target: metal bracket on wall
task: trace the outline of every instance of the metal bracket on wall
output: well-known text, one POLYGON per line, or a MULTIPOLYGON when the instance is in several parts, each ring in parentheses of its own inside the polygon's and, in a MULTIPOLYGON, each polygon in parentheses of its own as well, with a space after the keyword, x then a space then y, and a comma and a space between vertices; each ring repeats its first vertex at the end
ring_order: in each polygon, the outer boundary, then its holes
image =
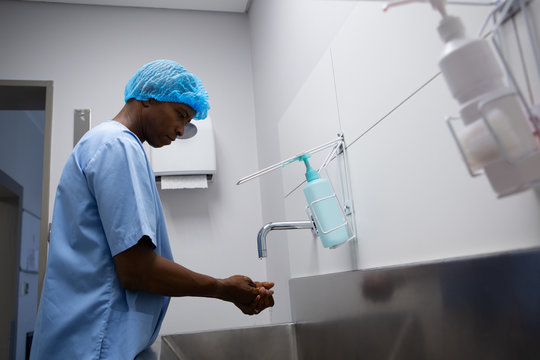
POLYGON ((74 125, 73 142, 73 146, 75 146, 83 135, 90 129, 90 109, 74 109, 74 125))

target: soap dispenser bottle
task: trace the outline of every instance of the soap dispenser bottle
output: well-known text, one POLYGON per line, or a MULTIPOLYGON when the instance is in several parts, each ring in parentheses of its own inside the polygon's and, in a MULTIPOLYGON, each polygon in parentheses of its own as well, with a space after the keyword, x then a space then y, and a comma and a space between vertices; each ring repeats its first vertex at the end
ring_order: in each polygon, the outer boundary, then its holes
MULTIPOLYGON (((503 159, 509 162, 516 162, 522 160, 537 149, 536 143, 528 117, 515 91, 505 84, 503 72, 487 39, 467 37, 461 18, 447 14, 445 8, 446 0, 429 0, 433 8, 441 14, 442 18, 437 29, 440 37, 444 44, 444 50, 439 60, 439 66, 451 93, 460 105, 460 115, 465 126, 457 136, 469 166, 473 170, 478 170, 495 161, 503 159)), ((389 2, 383 9, 387 10, 391 7, 412 2, 422 2, 422 0, 398 0, 389 2)))
POLYGON ((311 155, 308 153, 298 157, 298 161, 303 161, 306 167, 306 171, 305 175, 307 182, 303 189, 311 215, 317 229, 318 234, 325 248, 333 248, 347 241, 349 238, 347 227, 347 222, 341 209, 335 194, 328 179, 320 178, 318 172, 310 166, 308 159, 311 155))
POLYGON ((461 106, 460 112, 465 128, 458 136, 460 142, 470 167, 474 170, 481 168, 492 162, 503 158, 510 162, 517 162, 536 150, 536 142, 526 114, 515 91, 511 90, 504 82, 504 77, 494 53, 486 39, 472 39, 467 37, 461 20, 454 16, 443 16, 438 28, 439 35, 445 44, 444 50, 439 62, 439 66, 452 94, 461 106))

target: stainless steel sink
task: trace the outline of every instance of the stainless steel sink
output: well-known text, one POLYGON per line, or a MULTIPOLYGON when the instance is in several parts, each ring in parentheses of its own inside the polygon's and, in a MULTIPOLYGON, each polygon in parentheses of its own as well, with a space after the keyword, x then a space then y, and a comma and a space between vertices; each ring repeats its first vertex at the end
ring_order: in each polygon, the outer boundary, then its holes
POLYGON ((266 359, 277 360, 356 360, 360 359, 377 360, 465 360, 474 359, 505 360, 509 359, 540 360, 540 248, 532 250, 422 264, 320 275, 290 280, 292 323, 255 327, 164 336, 162 340, 162 359, 181 360, 203 359, 222 360, 266 359))
POLYGON ((271 360, 298 360, 294 323, 289 323, 283 324, 223 330, 162 336, 161 359, 166 360, 203 360, 207 359, 216 360, 244 359, 271 360))
POLYGON ((421 345, 422 336, 415 317, 411 314, 381 314, 379 315, 312 323, 290 323, 257 327, 242 328, 162 336, 161 359, 168 360, 249 360, 253 359, 284 360, 356 360, 363 357, 370 359, 407 359, 424 360, 421 345))

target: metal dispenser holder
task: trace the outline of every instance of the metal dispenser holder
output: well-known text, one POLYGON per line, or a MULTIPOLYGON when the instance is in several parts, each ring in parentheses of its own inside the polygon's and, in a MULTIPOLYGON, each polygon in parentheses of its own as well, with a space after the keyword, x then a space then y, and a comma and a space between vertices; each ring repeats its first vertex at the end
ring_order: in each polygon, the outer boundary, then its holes
POLYGON ((313 222, 315 228, 314 230, 317 235, 321 233, 326 235, 343 227, 347 226, 347 221, 342 207, 340 202, 335 193, 333 195, 314 201, 310 203, 306 206, 306 212, 308 216, 313 222), (320 220, 319 220, 316 212, 312 210, 315 204, 325 201, 333 199, 334 197, 340 206, 339 208, 341 212, 343 223, 331 229, 325 230, 320 220))
MULTIPOLYGON (((354 215, 354 211, 352 191, 348 161, 347 151, 344 140, 344 136, 340 132, 338 139, 318 171, 321 173, 324 169, 325 176, 330 182, 334 191, 334 195, 339 205, 344 222, 343 224, 332 229, 323 229, 320 225, 315 213, 311 211, 313 204, 309 204, 306 208, 307 214, 314 222, 317 227, 317 231, 327 234, 340 228, 346 226, 349 236, 347 243, 356 238, 356 229, 354 215), (331 172, 329 168, 332 162, 337 168, 335 172, 331 172), (331 177, 331 173, 335 173, 335 178, 331 177)), ((326 199, 321 199, 318 201, 323 201, 326 199)))
MULTIPOLYGON (((480 121, 482 121, 489 133, 503 159, 511 164, 516 164, 523 160, 524 160, 533 155, 534 151, 532 151, 516 159, 512 158, 505 149, 501 140, 493 128, 488 119, 485 109, 489 104, 502 98, 514 96, 520 101, 523 107, 527 109, 527 105, 522 102, 522 98, 516 90, 508 90, 478 104, 478 109, 481 116, 480 121)), ((483 173, 472 169, 469 163, 469 160, 459 138, 458 132, 454 123, 457 121, 462 121, 462 117, 452 116, 448 116, 446 119, 447 124, 451 132, 452 136, 458 147, 461 155, 471 176, 474 177, 484 174, 483 173)))
MULTIPOLYGON (((356 228, 354 216, 354 211, 352 191, 348 162, 347 149, 345 145, 343 133, 339 133, 337 139, 301 153, 280 162, 267 167, 241 179, 236 183, 239 185, 282 167, 291 162, 295 161, 299 157, 306 154, 313 154, 331 148, 331 150, 318 170, 319 175, 321 175, 321 170, 325 170, 326 177, 329 181, 332 187, 334 194, 325 198, 320 199, 311 203, 306 206, 306 212, 312 223, 312 231, 317 235, 320 233, 327 234, 346 226, 350 238, 344 243, 349 243, 353 240, 356 240, 356 228), (311 210, 317 202, 326 201, 333 198, 337 199, 344 222, 339 226, 329 229, 324 229, 315 212, 311 210), (337 179, 332 179, 331 175, 328 171, 328 166, 332 163, 336 164, 337 168, 337 179), (336 183, 340 191, 336 192, 336 183)), ((302 186, 306 182, 305 180, 284 196, 285 198, 302 186)), ((293 229, 291 226, 285 229, 293 229)))

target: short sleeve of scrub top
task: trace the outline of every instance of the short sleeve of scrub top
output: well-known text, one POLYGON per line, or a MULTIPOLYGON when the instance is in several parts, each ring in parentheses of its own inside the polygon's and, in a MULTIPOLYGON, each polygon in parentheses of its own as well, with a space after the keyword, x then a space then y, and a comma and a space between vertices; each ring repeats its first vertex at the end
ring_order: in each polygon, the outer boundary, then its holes
POLYGON ((155 248, 157 217, 153 186, 148 180, 148 172, 147 163, 140 153, 141 149, 136 140, 127 138, 116 139, 102 147, 88 163, 84 170, 87 177, 88 187, 95 197, 106 237, 113 257, 134 245, 145 235, 151 239, 155 248))

